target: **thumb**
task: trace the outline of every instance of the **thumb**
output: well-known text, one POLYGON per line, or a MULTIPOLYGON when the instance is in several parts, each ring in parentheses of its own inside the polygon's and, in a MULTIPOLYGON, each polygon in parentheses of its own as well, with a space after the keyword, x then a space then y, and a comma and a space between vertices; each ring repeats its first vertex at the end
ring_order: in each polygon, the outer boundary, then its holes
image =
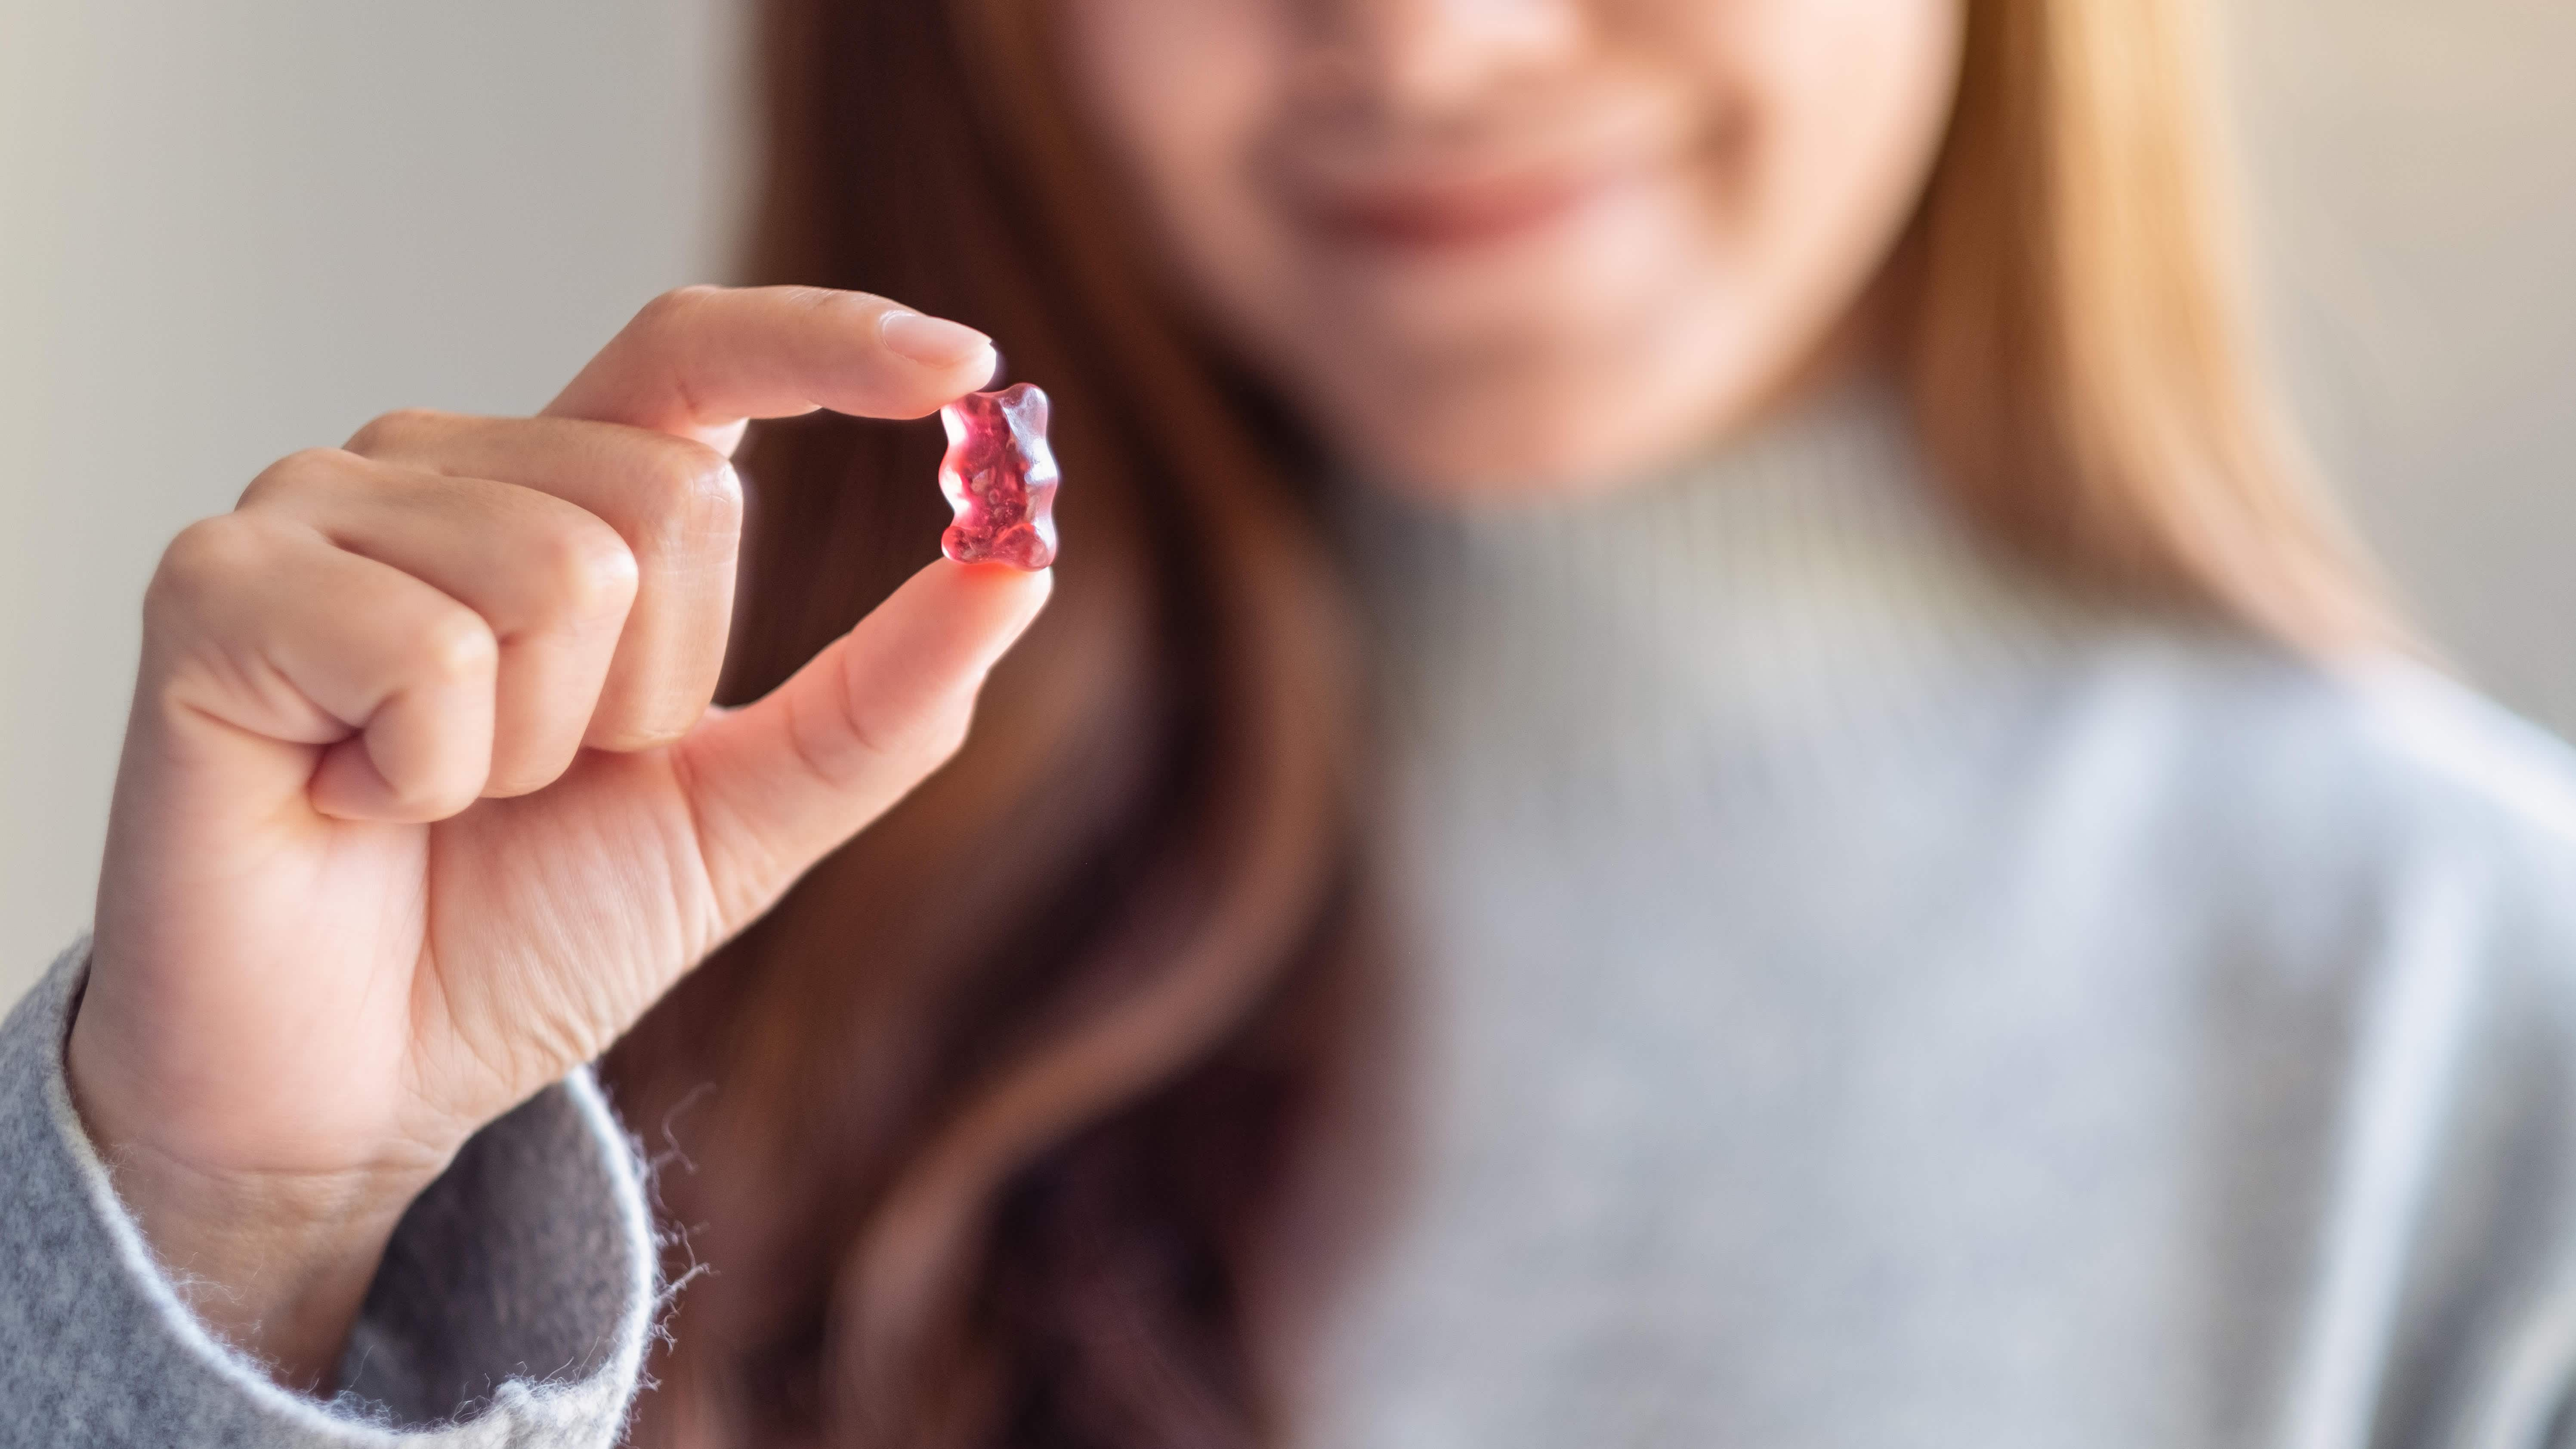
POLYGON ((963 565, 941 558, 922 569, 852 629, 767 696, 740 709, 712 716, 678 746, 682 786, 688 793, 709 878, 730 933, 764 911, 808 867, 881 814, 947 759, 963 741, 977 692, 993 664, 1020 635, 1051 593, 1052 576, 990 564, 963 565))

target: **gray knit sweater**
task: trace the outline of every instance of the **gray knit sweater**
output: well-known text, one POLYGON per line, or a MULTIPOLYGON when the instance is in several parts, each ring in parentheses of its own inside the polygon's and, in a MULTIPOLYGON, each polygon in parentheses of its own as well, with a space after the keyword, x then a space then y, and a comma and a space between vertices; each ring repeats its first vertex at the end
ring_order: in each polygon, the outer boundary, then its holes
MULTIPOLYGON (((1337 1449, 1658 1445, 2341 1449, 2576 1444, 2576 771, 2563 748, 2425 672, 2391 664, 2334 675, 2237 640, 2081 609, 1977 551, 1932 505, 1890 399, 1861 387, 1703 465, 1594 500, 1446 511, 1364 503, 1353 514, 1386 677, 1390 850, 1414 942, 1416 1176, 1383 1259, 1335 1323, 1306 1437, 1337 1449)), ((191 1322, 67 1110, 59 1061, 77 949, 0 1029, 0 1445, 608 1444, 618 1435, 653 1308, 652 1245, 632 1151, 583 1077, 488 1128, 401 1227, 329 1405, 282 1393, 191 1322)))

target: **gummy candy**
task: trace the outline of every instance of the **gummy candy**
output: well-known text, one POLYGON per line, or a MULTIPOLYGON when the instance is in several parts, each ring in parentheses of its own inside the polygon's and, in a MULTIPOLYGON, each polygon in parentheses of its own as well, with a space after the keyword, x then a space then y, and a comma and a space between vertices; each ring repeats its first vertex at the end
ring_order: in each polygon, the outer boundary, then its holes
POLYGON ((1050 401, 1043 389, 1021 382, 999 391, 972 393, 941 409, 950 445, 938 472, 942 489, 956 516, 941 538, 946 557, 961 563, 993 561, 1032 571, 1049 567, 1057 554, 1057 536, 1051 510, 1060 477, 1047 440, 1050 401))

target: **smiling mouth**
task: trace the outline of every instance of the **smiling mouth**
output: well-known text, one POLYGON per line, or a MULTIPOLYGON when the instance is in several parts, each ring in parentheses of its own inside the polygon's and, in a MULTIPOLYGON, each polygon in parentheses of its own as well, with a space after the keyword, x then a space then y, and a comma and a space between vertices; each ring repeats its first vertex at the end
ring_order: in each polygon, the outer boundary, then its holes
POLYGON ((1674 180, 1719 153, 1726 113, 1701 97, 1624 91, 1614 94, 1568 91, 1504 104, 1484 115, 1448 118, 1439 128, 1403 122, 1344 124, 1331 120, 1274 134, 1264 168, 1295 216, 1320 240, 1391 259, 1428 259, 1527 240, 1568 225, 1608 201, 1674 180))
POLYGON ((1497 243, 1527 234, 1572 215, 1594 199, 1639 177, 1636 167, 1601 167, 1588 170, 1458 179, 1425 177, 1397 183, 1346 188, 1306 197, 1309 216, 1320 231, 1336 240, 1388 250, 1435 251, 1497 243))

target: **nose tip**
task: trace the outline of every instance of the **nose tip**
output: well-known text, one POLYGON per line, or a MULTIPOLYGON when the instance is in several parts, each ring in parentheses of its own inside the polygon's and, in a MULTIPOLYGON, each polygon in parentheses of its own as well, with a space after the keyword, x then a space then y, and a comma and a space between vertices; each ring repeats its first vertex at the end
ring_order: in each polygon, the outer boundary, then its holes
POLYGON ((1363 99, 1388 110, 1437 112, 1454 106, 1509 75, 1557 63, 1580 47, 1586 32, 1583 0, 1322 0, 1304 68, 1312 87, 1343 99, 1363 99))

